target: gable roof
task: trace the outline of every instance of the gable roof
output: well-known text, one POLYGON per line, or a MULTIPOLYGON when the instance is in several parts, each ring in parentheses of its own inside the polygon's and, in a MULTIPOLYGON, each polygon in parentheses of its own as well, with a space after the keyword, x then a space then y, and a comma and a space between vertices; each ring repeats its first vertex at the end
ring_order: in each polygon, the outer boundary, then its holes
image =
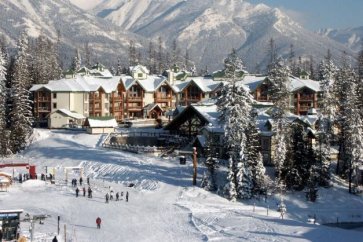
POLYGON ((250 91, 254 91, 259 87, 267 80, 267 76, 263 76, 249 75, 245 75, 241 81, 239 82, 241 83, 248 87, 250 91))
POLYGON ((57 113, 55 112, 61 113, 69 117, 76 119, 83 119, 87 118, 83 115, 76 112, 69 111, 68 109, 59 109, 55 111, 52 113, 57 113))
POLYGON ((131 73, 136 72, 140 72, 138 71, 145 73, 145 74, 149 74, 151 72, 147 69, 148 68, 142 65, 137 65, 135 66, 131 66, 130 65, 129 70, 131 73))
POLYGON ((202 91, 205 92, 211 92, 217 89, 223 82, 219 81, 214 81, 213 79, 204 77, 191 77, 189 78, 188 78, 184 81, 176 81, 174 86, 173 84, 173 86, 176 91, 177 92, 181 92, 186 88, 193 83, 202 91))
POLYGON ((302 79, 295 77, 290 77, 290 90, 291 92, 295 92, 303 88, 307 88, 314 91, 315 92, 319 92, 320 90, 320 83, 317 81, 306 79, 302 79))
POLYGON ((105 90, 106 93, 110 93, 115 90, 116 90, 121 78, 116 76, 111 78, 101 78, 90 76, 83 76, 77 75, 76 77, 69 79, 52 80, 47 84, 41 84, 33 85, 30 91, 37 91, 42 88, 46 88, 52 92, 89 92, 98 91, 100 87, 105 90))

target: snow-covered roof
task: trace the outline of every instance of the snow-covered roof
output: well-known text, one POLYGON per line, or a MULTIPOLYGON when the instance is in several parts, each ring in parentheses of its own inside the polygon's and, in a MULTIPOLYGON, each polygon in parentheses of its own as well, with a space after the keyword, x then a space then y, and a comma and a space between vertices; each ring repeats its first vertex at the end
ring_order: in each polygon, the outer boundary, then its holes
POLYGON ((101 119, 91 118, 87 118, 88 123, 90 128, 114 128, 118 126, 118 125, 115 119, 114 118, 110 119, 101 119))
POLYGON ((148 74, 151 72, 147 69, 148 68, 142 65, 137 65, 135 66, 130 66, 129 69, 131 73, 138 72, 142 72, 146 74, 148 74))
POLYGON ((76 112, 69 111, 68 109, 59 109, 56 111, 54 112, 60 112, 64 114, 69 117, 76 119, 83 119, 87 118, 83 115, 76 112))
POLYGON ((208 121, 210 125, 215 127, 219 126, 219 119, 220 113, 218 110, 217 105, 213 104, 193 104, 192 107, 198 112, 208 121))
POLYGON ((290 91, 293 92, 294 92, 303 88, 308 88, 316 92, 319 92, 320 90, 320 83, 317 81, 306 79, 302 79, 295 77, 290 77, 290 91))
POLYGON ((153 92, 161 86, 166 80, 166 78, 162 76, 158 76, 150 75, 145 79, 135 81, 138 83, 139 83, 146 92, 153 92))
POLYGON ((96 91, 101 87, 106 93, 110 93, 115 90, 116 90, 121 78, 116 76, 111 78, 100 78, 92 76, 82 76, 78 75, 73 78, 69 79, 63 79, 50 81, 48 84, 33 85, 30 91, 37 91, 43 88, 45 88, 53 92, 89 92, 96 91))
POLYGON ((249 90, 253 92, 254 91, 266 80, 267 76, 263 76, 249 75, 245 75, 241 81, 240 82, 249 88, 249 90))
POLYGON ((214 81, 213 79, 204 77, 191 77, 189 78, 188 78, 184 81, 176 81, 174 86, 173 87, 176 92, 181 92, 192 83, 196 84, 203 92, 211 92, 215 90, 223 83, 220 81, 214 81))

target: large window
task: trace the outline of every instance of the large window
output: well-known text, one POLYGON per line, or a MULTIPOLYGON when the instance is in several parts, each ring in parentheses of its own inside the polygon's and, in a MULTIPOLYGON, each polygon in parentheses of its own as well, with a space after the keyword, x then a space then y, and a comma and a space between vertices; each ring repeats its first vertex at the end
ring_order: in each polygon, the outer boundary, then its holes
POLYGON ((57 97, 57 93, 53 93, 53 99, 56 99, 57 97))
POLYGON ((53 109, 57 109, 57 103, 53 103, 53 109))
POLYGON ((189 97, 192 99, 196 99, 200 97, 200 91, 198 87, 194 85, 193 85, 189 87, 189 97))
POLYGON ((139 86, 132 86, 129 91, 129 97, 141 97, 141 90, 139 86))

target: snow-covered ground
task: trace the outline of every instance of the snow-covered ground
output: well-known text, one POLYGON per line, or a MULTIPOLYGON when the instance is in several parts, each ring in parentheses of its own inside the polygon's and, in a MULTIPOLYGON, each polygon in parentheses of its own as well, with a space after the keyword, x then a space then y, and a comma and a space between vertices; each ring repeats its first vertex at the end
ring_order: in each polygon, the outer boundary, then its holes
MULTIPOLYGON (((346 230, 307 223, 308 217, 315 215, 319 224, 340 221, 363 221, 363 196, 348 195, 344 182, 336 180, 332 189, 320 189, 318 201, 313 204, 306 201, 303 193, 290 193, 285 196, 288 212, 286 217, 283 221, 275 210, 278 197, 270 196, 266 200, 233 203, 215 194, 210 193, 198 187, 191 187, 192 166, 189 161, 186 166, 179 165, 177 158, 164 159, 103 149, 100 145, 105 136, 65 131, 36 130, 32 145, 20 156, 9 159, 36 164, 38 174, 44 172, 44 166, 56 167, 56 185, 39 181, 30 181, 12 186, 9 191, 0 193, 0 209, 24 209, 24 213, 35 215, 43 214, 50 215, 42 225, 35 224, 37 241, 51 241, 44 239, 53 237, 57 230, 57 215, 61 216, 61 239, 64 234, 64 225, 66 225, 67 241, 87 242, 93 241, 238 241, 363 241, 363 232, 346 230), (94 191, 92 199, 81 196, 76 199, 74 189, 64 183, 65 175, 63 169, 68 166, 83 166, 85 174, 91 178, 91 185, 94 191), (130 192, 129 203, 123 200, 106 204, 104 197, 110 186, 116 191, 130 192), (101 230, 96 229, 95 219, 99 216, 103 219, 101 230), (135 187, 128 187, 132 182, 135 187), (267 217, 267 207, 270 211, 267 217)), ((29 223, 23 222, 21 228, 24 234, 28 234, 29 223)), ((77 173, 70 173, 69 178, 78 177, 77 173)), ((15 169, 15 173, 24 171, 21 169, 15 169)))

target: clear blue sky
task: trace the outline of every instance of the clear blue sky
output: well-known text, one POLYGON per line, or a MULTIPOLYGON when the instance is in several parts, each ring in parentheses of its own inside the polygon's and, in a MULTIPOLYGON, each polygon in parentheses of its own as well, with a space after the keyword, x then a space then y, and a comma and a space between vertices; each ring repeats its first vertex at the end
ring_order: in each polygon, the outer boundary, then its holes
POLYGON ((272 7, 279 7, 286 11, 302 25, 312 30, 316 30, 320 28, 342 28, 363 26, 363 0, 247 0, 248 2, 256 4, 257 3, 263 3, 272 7))

